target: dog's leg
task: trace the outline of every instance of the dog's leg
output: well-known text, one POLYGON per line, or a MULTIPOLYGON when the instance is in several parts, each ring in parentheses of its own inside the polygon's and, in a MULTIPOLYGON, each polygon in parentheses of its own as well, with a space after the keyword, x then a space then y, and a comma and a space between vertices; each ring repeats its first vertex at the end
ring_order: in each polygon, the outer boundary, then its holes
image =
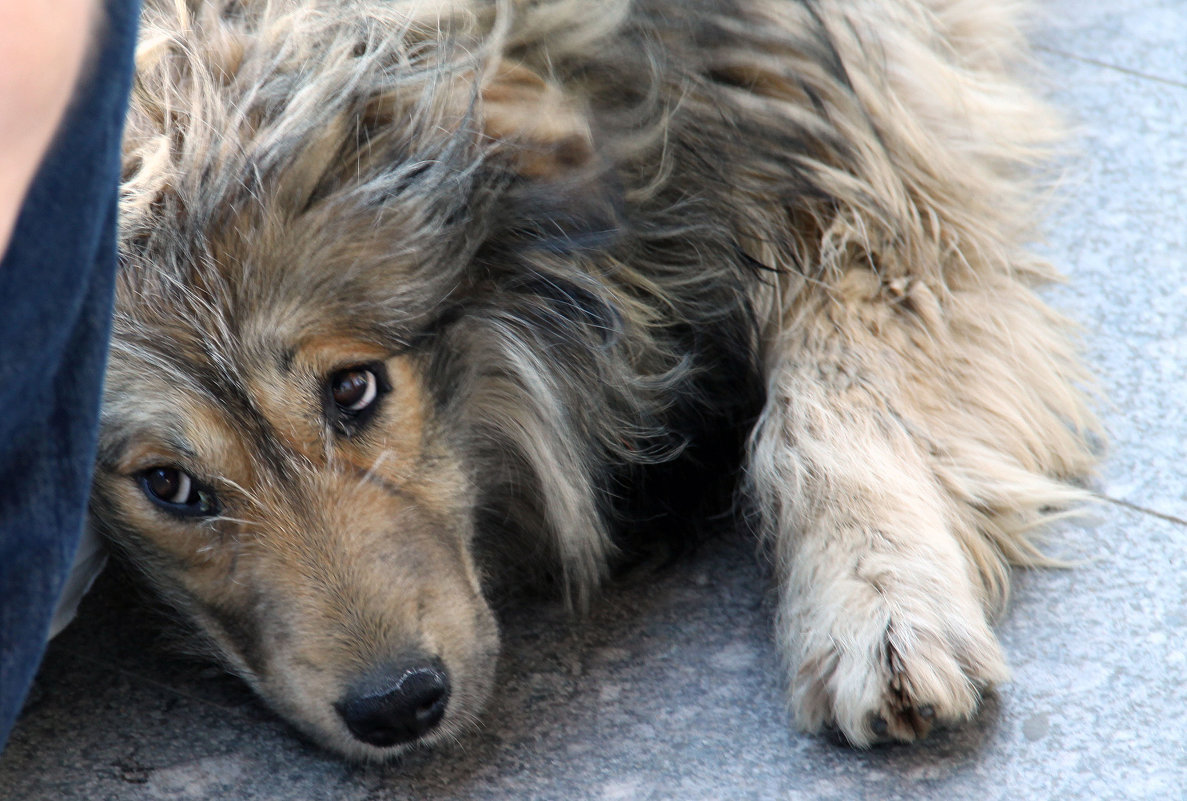
POLYGON ((1006 277, 957 290, 905 279, 888 282, 863 265, 832 281, 828 290, 809 289, 789 305, 769 355, 769 400, 752 442, 750 478, 777 559, 780 587, 778 638, 789 669, 791 706, 801 728, 837 727, 855 746, 886 739, 909 741, 925 735, 935 723, 961 721, 975 712, 983 690, 1007 678, 1007 668, 989 620, 1006 593, 1006 563, 1041 561, 1027 534, 1061 507, 1080 500, 1077 490, 1055 479, 1090 469, 1093 457, 1082 433, 1094 424, 1075 387, 1079 370, 1058 319, 1022 285, 1006 277))

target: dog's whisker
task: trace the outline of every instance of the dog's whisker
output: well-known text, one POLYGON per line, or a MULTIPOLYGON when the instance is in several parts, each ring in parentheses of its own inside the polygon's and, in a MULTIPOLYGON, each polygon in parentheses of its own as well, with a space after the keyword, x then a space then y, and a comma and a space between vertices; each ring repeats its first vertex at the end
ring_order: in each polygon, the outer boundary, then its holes
POLYGON ((389 449, 384 449, 367 469, 360 479, 361 483, 368 483, 373 479, 377 471, 389 457, 393 456, 393 451, 389 449))
POLYGON ((212 522, 223 522, 234 523, 244 527, 258 527, 262 525, 259 521, 250 520, 242 518, 233 517, 224 515, 221 515, 212 519, 212 522))

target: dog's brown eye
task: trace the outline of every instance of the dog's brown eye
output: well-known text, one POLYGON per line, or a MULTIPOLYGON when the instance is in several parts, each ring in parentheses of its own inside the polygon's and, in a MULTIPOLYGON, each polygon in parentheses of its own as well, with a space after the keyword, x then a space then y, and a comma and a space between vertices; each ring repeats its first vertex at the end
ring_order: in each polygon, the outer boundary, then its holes
POLYGON ((362 431, 381 405, 380 401, 391 389, 385 366, 381 361, 368 364, 354 366, 339 370, 331 374, 325 386, 323 402, 328 421, 341 436, 350 437, 362 431))
POLYGON ((142 472, 139 476, 139 481, 144 494, 159 507, 176 516, 185 517, 207 517, 219 514, 219 507, 213 492, 198 483, 187 473, 172 467, 155 467, 142 472))
POLYGON ((343 411, 357 413, 371 405, 378 395, 379 383, 376 374, 369 369, 354 368, 337 372, 331 378, 331 393, 334 403, 343 411))
POLYGON ((192 488, 192 479, 185 473, 173 468, 157 468, 147 472, 145 479, 147 490, 157 499, 172 504, 185 503, 190 496, 192 488))

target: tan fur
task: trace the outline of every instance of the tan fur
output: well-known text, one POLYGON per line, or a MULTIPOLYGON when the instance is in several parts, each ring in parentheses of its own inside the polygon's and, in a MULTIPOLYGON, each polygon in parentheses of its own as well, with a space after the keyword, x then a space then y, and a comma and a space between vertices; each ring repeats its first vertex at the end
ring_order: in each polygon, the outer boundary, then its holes
POLYGON ((853 744, 913 739, 975 713, 981 693, 1009 675, 990 622, 1007 597, 1010 564, 1043 564, 1034 532, 1085 498, 1068 480, 1092 470, 1098 434, 1068 325, 1034 294, 1055 272, 1029 250, 1045 189, 1042 172, 1060 125, 1010 74, 1023 60, 1018 3, 981 0, 639 0, 590 5, 569 0, 444 3, 298 0, 190 2, 147 2, 125 153, 121 279, 94 507, 97 523, 210 640, 217 654, 300 729, 351 758, 384 759, 406 747, 377 748, 354 740, 334 710, 353 682, 410 652, 441 659, 454 687, 446 716, 425 741, 450 736, 477 715, 490 687, 498 633, 484 594, 488 580, 529 568, 554 575, 577 606, 585 603, 615 554, 614 535, 664 486, 691 519, 701 514, 680 465, 740 478, 743 500, 776 559, 780 598, 776 626, 795 720, 808 731, 835 726, 853 744), (156 467, 183 470, 220 499, 218 515, 179 517, 147 498, 142 476, 156 467), (327 391, 338 371, 380 363, 390 382, 364 426, 347 428, 327 391))
POLYGON ((780 633, 793 672, 791 705, 804 728, 837 725, 855 744, 870 742, 879 718, 897 740, 924 735, 934 721, 964 720, 976 709, 980 691, 1007 678, 1006 665, 987 623, 1009 586, 1005 564, 1042 562, 1030 538, 1041 520, 1084 499, 1082 493, 1056 480, 1090 470, 1094 458, 1084 446, 1084 434, 1097 426, 1075 388, 1087 380, 1065 338, 1067 326, 1022 285, 1051 278, 1050 269, 1022 250, 1037 196, 1017 174, 1017 160, 1041 152, 1058 126, 998 72, 1014 36, 1005 19, 979 16, 983 4, 955 1, 905 15, 904 28, 880 30, 889 64, 877 85, 856 84, 858 98, 883 138, 866 178, 884 187, 828 221, 819 257, 827 292, 793 283, 783 295, 782 321, 769 352, 772 393, 758 429, 752 480, 780 515, 771 530, 784 575, 780 633), (973 50, 965 63, 952 64, 950 50, 932 50, 946 31, 996 44, 1002 51, 973 50), (969 15, 990 29, 968 32, 969 15), (874 197, 879 208, 861 208, 874 197))

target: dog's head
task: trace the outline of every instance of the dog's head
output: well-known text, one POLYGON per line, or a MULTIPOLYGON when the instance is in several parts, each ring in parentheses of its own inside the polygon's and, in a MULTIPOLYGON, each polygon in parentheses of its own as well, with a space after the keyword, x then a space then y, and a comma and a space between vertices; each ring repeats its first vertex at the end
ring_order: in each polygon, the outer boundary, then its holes
POLYGON ((124 311, 109 373, 101 457, 94 506, 102 525, 216 646, 218 653, 276 709, 318 739, 349 754, 365 757, 449 731, 480 705, 488 692, 498 635, 471 555, 473 490, 457 454, 437 429, 420 358, 359 335, 341 321, 246 319, 231 343, 215 343, 218 333, 183 330, 160 307, 146 315, 124 311))
POLYGON ((579 582, 595 574, 604 544, 579 449, 559 432, 560 382, 532 361, 531 344, 564 322, 565 369, 581 370, 582 336, 603 346, 611 312, 592 294, 563 282, 500 272, 509 252, 490 243, 531 241, 543 264, 557 257, 556 232, 575 239, 605 224, 600 193, 568 190, 595 173, 591 134, 577 110, 533 70, 504 63, 486 68, 480 45, 442 50, 440 26, 382 15, 338 24, 328 17, 266 11, 255 19, 237 3, 191 16, 166 2, 148 9, 126 146, 120 276, 93 505, 95 523, 203 633, 223 660, 283 715, 321 743, 354 758, 383 758, 452 734, 476 715, 491 686, 499 639, 473 550, 476 522, 500 481, 541 500, 538 515, 554 529, 579 533, 554 547, 579 582), (539 214, 559 197, 565 215, 539 214))

